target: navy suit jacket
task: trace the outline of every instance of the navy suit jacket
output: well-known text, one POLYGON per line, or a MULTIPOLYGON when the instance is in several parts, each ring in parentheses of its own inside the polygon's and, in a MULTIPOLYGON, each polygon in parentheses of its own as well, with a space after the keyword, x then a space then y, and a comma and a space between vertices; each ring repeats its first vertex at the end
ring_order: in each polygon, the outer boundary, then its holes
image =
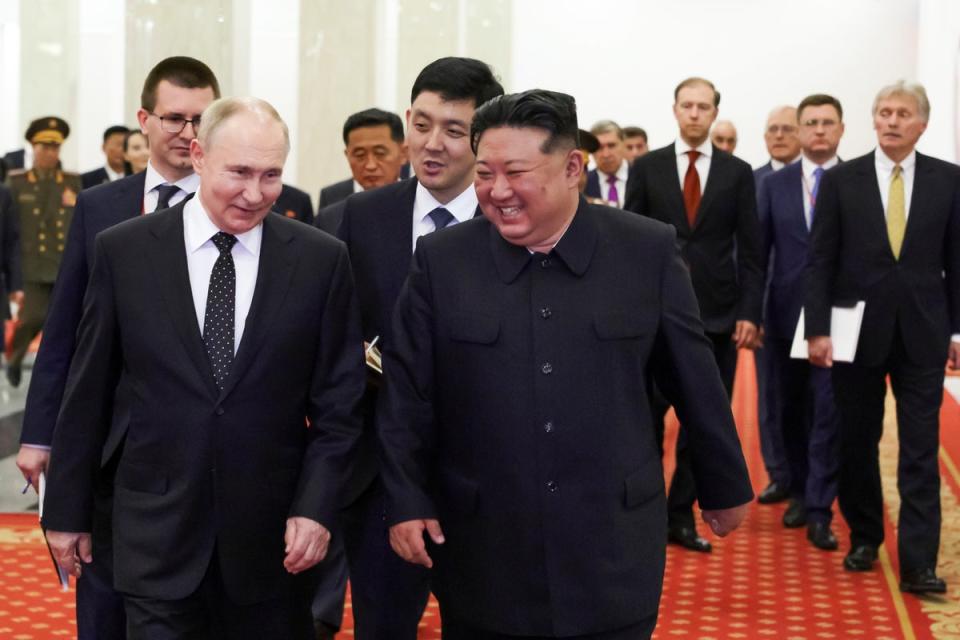
POLYGON ((340 181, 327 186, 321 189, 319 197, 318 211, 345 198, 354 193, 353 177, 340 181))
POLYGON ((336 235, 341 223, 343 219, 343 214, 346 204, 346 199, 338 201, 319 210, 314 223, 316 227, 332 235, 336 235))
MULTIPOLYGON (((0 301, 6 301, 9 293, 23 289, 19 231, 20 227, 18 207, 14 201, 9 190, 4 186, 0 184, 0 301)), ((4 303, 0 312, 0 318, 9 318, 9 305, 4 303)))
POLYGON ((855 363, 866 366, 878 366, 889 358, 897 329, 913 364, 932 367, 944 366, 951 334, 960 333, 960 166, 917 153, 911 203, 899 260, 892 254, 875 167, 875 156, 873 152, 834 167, 824 174, 818 192, 805 301, 805 337, 830 335, 831 306, 842 306, 861 300, 866 301, 855 363))
POLYGON ((110 182, 109 175, 104 167, 100 167, 98 168, 81 174, 81 179, 82 189, 87 189, 101 184, 110 182))
POLYGON ((308 193, 288 184, 284 184, 281 193, 273 207, 274 211, 289 218, 295 219, 308 224, 312 224, 314 220, 314 213, 312 203, 308 193))
POLYGON ((772 166, 772 162, 768 161, 767 163, 754 170, 754 176, 755 186, 758 192, 762 181, 769 175, 776 172, 775 171, 772 166))

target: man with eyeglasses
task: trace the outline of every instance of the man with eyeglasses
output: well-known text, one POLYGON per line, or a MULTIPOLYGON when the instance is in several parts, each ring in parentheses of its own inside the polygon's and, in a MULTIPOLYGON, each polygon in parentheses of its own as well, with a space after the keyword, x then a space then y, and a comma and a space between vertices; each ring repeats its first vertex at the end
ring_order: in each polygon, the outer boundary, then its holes
MULTIPOLYGON (((777 403, 780 396, 779 382, 774 364, 763 344, 765 328, 761 328, 761 344, 755 351, 758 393, 758 419, 762 458, 769 480, 768 485, 758 494, 758 503, 771 505, 788 499, 791 482, 790 470, 784 449, 781 421, 781 408, 777 403)), ((763 180, 768 176, 799 159, 800 149, 798 134, 796 107, 781 105, 771 110, 767 119, 764 138, 770 158, 768 162, 753 171, 758 193, 763 180)), ((764 298, 766 299, 770 282, 766 282, 764 298)))
MULTIPOLYGON (((728 398, 732 393, 738 348, 755 348, 762 309, 763 277, 753 175, 750 165, 715 147, 709 140, 710 127, 717 118, 720 95, 711 82, 694 76, 683 81, 675 89, 673 110, 680 130, 676 142, 636 159, 627 187, 626 209, 676 226, 678 246, 689 270, 705 330, 711 345, 728 398)), ((686 432, 681 426, 677 444, 677 465, 668 496, 668 541, 695 551, 710 552, 711 544, 697 533, 692 506, 697 496, 686 432)), ((654 400, 654 417, 662 434, 663 417, 672 398, 654 400)))
POLYGON ((791 483, 786 486, 791 502, 783 517, 783 525, 789 528, 807 526, 807 539, 817 548, 830 551, 837 549, 838 543, 830 528, 833 502, 836 496, 838 459, 837 442, 839 425, 828 369, 790 358, 791 344, 801 311, 809 249, 809 230, 814 218, 820 181, 825 171, 838 164, 837 149, 844 130, 841 104, 835 97, 816 93, 803 99, 796 111, 799 116, 799 138, 802 150, 800 161, 770 175, 760 185, 758 199, 765 258, 775 256, 768 270, 768 293, 765 299, 765 353, 777 384, 771 404, 780 408, 780 436, 791 483))
MULTIPOLYGON (((142 132, 150 139, 151 155, 146 171, 83 191, 78 197, 41 344, 33 372, 26 403, 17 465, 26 479, 38 488, 39 478, 48 465, 53 434, 74 352, 88 276, 93 263, 94 239, 100 231, 131 218, 173 206, 195 192, 200 178, 194 174, 189 152, 203 110, 220 95, 218 80, 206 64, 189 57, 170 57, 159 62, 147 75, 141 96, 141 107, 137 114, 142 132)), ((128 407, 130 391, 121 378, 112 426, 101 456, 101 469, 95 484, 92 563, 85 564, 77 585, 77 616, 78 638, 125 638, 125 619, 122 599, 112 586, 111 513, 113 476, 130 419, 128 407)))

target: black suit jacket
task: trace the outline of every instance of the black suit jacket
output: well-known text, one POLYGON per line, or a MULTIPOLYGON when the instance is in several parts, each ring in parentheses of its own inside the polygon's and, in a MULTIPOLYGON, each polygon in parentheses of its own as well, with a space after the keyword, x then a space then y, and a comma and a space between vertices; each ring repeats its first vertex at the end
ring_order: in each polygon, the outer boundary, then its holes
POLYGON ((342 221, 346 203, 346 199, 336 202, 319 210, 314 223, 316 227, 332 235, 336 235, 342 221))
MULTIPOLYGON (((76 335, 82 312, 83 301, 94 256, 94 241, 99 232, 142 214, 146 172, 142 172, 117 181, 82 191, 78 197, 68 234, 67 241, 44 326, 44 334, 33 370, 23 418, 21 444, 51 445, 65 386, 76 345, 76 335)), ((104 449, 104 461, 108 460, 122 440, 129 419, 123 401, 114 405, 117 412, 116 428, 104 449)))
POLYGON ((292 218, 308 224, 313 224, 314 220, 314 212, 311 200, 309 194, 291 185, 284 184, 281 193, 273 207, 274 211, 289 218, 292 218))
POLYGON ((319 197, 318 211, 345 198, 354 193, 353 177, 331 184, 321 189, 319 197))
POLYGON ((829 335, 831 305, 843 306, 861 300, 866 302, 855 363, 868 366, 882 364, 890 353, 897 328, 913 363, 928 366, 943 366, 947 356, 950 334, 960 332, 960 166, 917 153, 911 203, 900 257, 897 261, 890 246, 875 167, 874 152, 842 164, 826 172, 820 182, 812 231, 811 258, 805 302, 805 329, 807 337, 829 335))
POLYGON ((105 183, 109 183, 110 179, 105 168, 103 166, 98 168, 81 174, 81 179, 82 189, 86 189, 105 183))
POLYGON ((346 249, 337 241, 309 226, 274 215, 265 218, 254 298, 232 370, 221 392, 216 387, 196 319, 187 268, 181 205, 115 226, 96 237, 96 256, 79 333, 78 346, 54 438, 43 524, 53 530, 90 531, 92 482, 110 421, 111 401, 121 370, 131 389, 130 425, 117 470, 113 503, 115 587, 122 592, 158 599, 181 599, 198 588, 215 547, 227 595, 242 605, 290 595, 291 579, 283 567, 285 519, 302 515, 330 527, 360 429, 357 407, 365 382, 357 314, 346 249))
POLYGON ((447 613, 478 627, 511 635, 560 636, 590 634, 633 624, 656 612, 661 589, 666 541, 666 512, 662 466, 647 391, 648 374, 654 373, 689 430, 699 500, 704 508, 731 507, 748 501, 752 494, 728 402, 700 320, 690 281, 674 246, 675 232, 666 225, 582 200, 574 220, 549 257, 506 242, 486 219, 476 219, 420 239, 410 275, 397 303, 392 340, 387 344, 378 425, 389 499, 388 524, 419 518, 439 518, 446 542, 429 550, 435 562, 432 586, 447 613))
POLYGON ((709 171, 694 228, 688 222, 678 175, 675 148, 673 144, 637 158, 627 188, 625 209, 671 224, 676 228, 678 248, 688 266, 706 330, 713 333, 731 332, 737 320, 748 320, 759 326, 761 320, 763 295, 763 268, 760 251, 760 234, 752 169, 748 164, 714 147, 709 171))
POLYGON ((0 318, 9 318, 9 306, 6 302, 8 293, 23 289, 20 251, 19 224, 19 209, 6 186, 0 185, 0 302, 1 311, 0 318))

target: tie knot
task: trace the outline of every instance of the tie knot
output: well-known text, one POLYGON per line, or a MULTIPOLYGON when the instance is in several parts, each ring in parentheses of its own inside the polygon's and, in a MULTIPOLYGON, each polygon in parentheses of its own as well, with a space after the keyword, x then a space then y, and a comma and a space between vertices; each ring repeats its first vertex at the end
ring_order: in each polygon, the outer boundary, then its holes
POLYGON ((215 234, 212 238, 214 244, 221 254, 228 253, 230 252, 237 241, 236 236, 220 231, 215 234))
POLYGON ((698 150, 690 150, 685 153, 689 156, 690 163, 695 163, 701 154, 698 150))
POLYGON ((435 226, 435 230, 441 229, 449 225, 454 220, 454 216, 444 207, 437 207, 428 214, 435 226))
POLYGON ((608 184, 613 185, 615 184, 617 180, 617 176, 614 174, 610 174, 612 175, 608 175, 606 179, 608 184))
POLYGON ((168 208, 170 205, 170 201, 174 195, 180 191, 180 187, 174 185, 164 184, 157 187, 158 197, 158 203, 157 210, 168 208))
POLYGON ((892 176, 894 179, 902 175, 902 169, 901 165, 898 164, 894 166, 892 176))
POLYGON ((819 179, 825 171, 823 167, 819 166, 817 167, 816 167, 813 173, 815 178, 819 179))

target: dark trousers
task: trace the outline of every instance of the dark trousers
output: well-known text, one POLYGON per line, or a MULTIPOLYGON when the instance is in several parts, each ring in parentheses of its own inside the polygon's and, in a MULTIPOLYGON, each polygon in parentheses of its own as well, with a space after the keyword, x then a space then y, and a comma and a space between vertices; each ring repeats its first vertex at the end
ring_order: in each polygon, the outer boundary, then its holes
POLYGON ((835 403, 830 370, 813 366, 808 361, 790 358, 791 339, 767 338, 767 347, 782 382, 779 401, 783 409, 782 433, 793 482, 788 485, 792 498, 804 504, 810 521, 828 523, 832 520, 832 504, 837 494, 837 482, 839 462, 839 416, 835 403))
POLYGON ((93 563, 84 565, 81 577, 76 581, 76 616, 78 640, 123 640, 126 636, 126 620, 123 597, 113 589, 112 576, 99 560, 95 551, 93 563))
POLYGON ((941 516, 938 456, 939 444, 939 412, 943 397, 944 367, 919 365, 910 361, 910 355, 903 345, 898 327, 890 354, 883 364, 872 366, 844 363, 833 363, 833 383, 841 421, 840 470, 838 492, 840 509, 851 530, 851 545, 879 546, 884 540, 883 502, 879 464, 879 444, 882 434, 886 377, 889 373, 895 399, 899 441, 898 486, 901 501, 898 529, 898 549, 901 572, 935 568, 940 538, 941 516))
POLYGON ((24 294, 24 302, 19 314, 19 320, 12 341, 12 354, 9 362, 10 366, 16 368, 20 367, 31 342, 41 331, 45 320, 53 287, 53 283, 43 283, 25 282, 23 286, 24 294))
POLYGON ((762 458, 770 481, 784 487, 789 487, 791 482, 790 467, 787 459, 783 436, 782 422, 783 408, 781 404, 782 391, 781 387, 783 383, 780 377, 778 368, 775 364, 775 355, 771 353, 769 345, 754 350, 758 396, 758 429, 762 458))
POLYGON ((385 496, 381 482, 378 477, 355 502, 341 512, 341 524, 350 578, 353 617, 355 624, 354 637, 360 640, 416 640, 418 626, 430 595, 429 572, 424 567, 406 562, 393 551, 389 543, 388 528, 385 521, 385 496))
MULTIPOLYGON (((686 431, 681 423, 676 446, 676 466, 670 484, 667 503, 669 527, 695 527, 693 505, 696 499, 696 489, 692 467, 692 454, 689 448, 686 431)), ((732 397, 732 392, 737 361, 737 350, 729 333, 716 334, 707 332, 706 336, 711 341, 715 358, 728 398, 732 397)), ((664 436, 664 417, 669 407, 669 403, 659 392, 655 391, 651 401, 654 422, 661 450, 664 436)))
POLYGON ((318 564, 316 575, 318 581, 315 590, 311 608, 314 621, 316 625, 322 625, 328 632, 335 632, 341 629, 348 576, 348 570, 344 546, 344 536, 342 527, 333 529, 327 556, 318 564))
MULTIPOLYGON (((562 637, 554 636, 519 636, 496 633, 476 628, 456 621, 448 620, 441 615, 442 621, 442 640, 556 640, 562 637)), ((657 623, 657 615, 655 614, 639 623, 619 629, 592 634, 572 636, 562 636, 563 640, 645 640, 651 637, 657 623)))
POLYGON ((197 590, 186 598, 175 600, 161 600, 125 595, 127 619, 127 633, 129 640, 259 640, 263 638, 281 638, 293 640, 313 640, 314 632, 310 611, 310 592, 304 579, 309 574, 299 574, 295 578, 300 588, 295 590, 295 595, 250 605, 240 605, 230 599, 224 585, 215 550, 209 566, 197 590))

